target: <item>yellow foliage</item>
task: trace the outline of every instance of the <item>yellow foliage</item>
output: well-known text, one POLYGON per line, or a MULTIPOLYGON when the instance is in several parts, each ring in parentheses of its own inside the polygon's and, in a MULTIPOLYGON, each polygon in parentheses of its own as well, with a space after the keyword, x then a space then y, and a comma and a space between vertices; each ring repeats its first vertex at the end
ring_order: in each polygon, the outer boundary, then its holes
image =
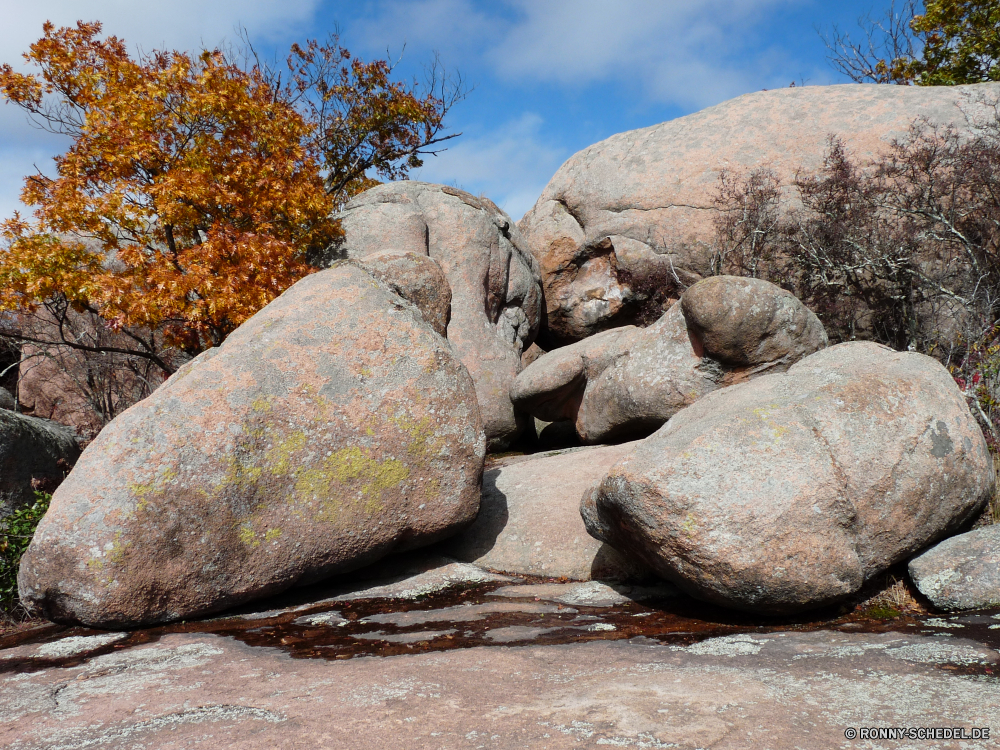
POLYGON ((8 64, 0 68, 0 92, 50 127, 74 139, 68 151, 56 159, 56 177, 34 175, 25 179, 22 202, 36 206, 33 223, 16 216, 0 225, 8 247, 0 256, 0 309, 32 309, 58 293, 78 308, 97 312, 116 328, 134 326, 163 331, 169 342, 193 353, 220 342, 236 327, 310 270, 305 253, 329 245, 341 232, 330 216, 335 202, 325 189, 320 160, 311 140, 313 128, 258 70, 243 71, 216 51, 195 57, 179 52, 155 52, 132 60, 118 38, 99 39, 100 24, 79 22, 75 28, 44 27, 44 37, 32 45, 25 59, 42 69, 38 75, 16 73, 8 64))

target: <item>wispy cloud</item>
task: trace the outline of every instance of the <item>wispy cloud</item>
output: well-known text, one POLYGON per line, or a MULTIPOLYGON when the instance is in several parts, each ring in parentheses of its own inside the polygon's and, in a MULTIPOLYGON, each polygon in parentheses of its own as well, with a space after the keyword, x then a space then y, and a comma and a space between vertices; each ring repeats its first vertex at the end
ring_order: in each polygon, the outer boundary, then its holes
POLYGON ((616 0, 507 0, 501 3, 476 3, 471 0, 383 0, 374 4, 374 13, 369 19, 355 22, 350 31, 360 37, 367 49, 381 51, 402 39, 419 49, 436 49, 450 57, 475 58, 507 83, 544 83, 580 89, 596 83, 614 82, 634 88, 642 96, 666 104, 700 108, 753 89, 773 65, 773 55, 763 54, 747 61, 748 38, 760 28, 768 11, 802 4, 808 0, 616 0))
POLYGON ((526 113, 511 121, 500 123, 493 129, 456 140, 455 145, 437 156, 425 158, 425 165, 412 176, 425 181, 451 184, 474 193, 486 194, 517 221, 533 204, 553 174, 569 154, 562 148, 547 142, 542 135, 543 122, 537 115, 526 113))
POLYGON ((279 39, 297 31, 311 20, 321 0, 172 0, 168 2, 137 2, 133 0, 40 0, 35 2, 9 3, 12 7, 5 10, 0 30, 0 62, 16 64, 32 42, 41 36, 43 23, 48 19, 58 26, 74 25, 78 20, 101 21, 107 34, 119 36, 132 45, 140 45, 147 50, 163 47, 189 49, 203 45, 211 47, 234 37, 235 28, 242 25, 257 39, 279 39))

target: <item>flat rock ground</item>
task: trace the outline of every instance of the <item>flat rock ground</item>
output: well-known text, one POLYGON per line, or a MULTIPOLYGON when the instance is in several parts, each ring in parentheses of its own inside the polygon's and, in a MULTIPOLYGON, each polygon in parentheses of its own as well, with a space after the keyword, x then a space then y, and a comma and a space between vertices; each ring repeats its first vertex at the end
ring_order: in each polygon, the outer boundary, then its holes
POLYGON ((864 728, 988 727, 1000 737, 1000 613, 981 612, 959 616, 894 616, 884 621, 862 614, 816 613, 800 620, 759 620, 698 604, 665 586, 632 587, 496 576, 469 565, 427 556, 373 571, 385 580, 310 588, 212 619, 121 633, 40 625, 0 638, 0 746, 14 750, 236 748, 983 748, 1000 746, 998 740, 848 739, 844 730, 864 728))

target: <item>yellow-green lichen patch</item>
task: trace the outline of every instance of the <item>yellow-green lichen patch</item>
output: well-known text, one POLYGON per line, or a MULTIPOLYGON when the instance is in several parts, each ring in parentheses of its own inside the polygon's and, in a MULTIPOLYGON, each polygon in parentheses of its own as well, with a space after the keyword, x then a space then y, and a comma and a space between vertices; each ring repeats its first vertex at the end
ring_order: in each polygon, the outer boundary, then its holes
MULTIPOLYGON (((123 539, 123 531, 115 531, 114 539, 106 547, 106 551, 103 556, 93 557, 88 560, 86 564, 88 568, 95 572, 104 571, 106 567, 112 567, 120 565, 123 561, 127 550, 131 542, 123 539)), ((102 582, 106 586, 112 585, 114 579, 113 573, 108 571, 102 582)))
POLYGON ((335 452, 325 458, 320 467, 304 470, 297 475, 295 486, 296 502, 317 503, 316 520, 331 522, 336 520, 340 507, 346 499, 355 497, 363 500, 366 512, 373 513, 381 509, 383 492, 397 487, 407 480, 410 474, 409 468, 398 459, 379 460, 371 457, 368 452, 356 447, 348 447, 335 452))
POLYGON ((258 519, 251 519, 242 523, 238 527, 238 537, 241 543, 250 548, 256 548, 260 546, 262 541, 266 543, 272 542, 279 538, 282 534, 282 529, 278 528, 272 528, 268 529, 262 533, 254 529, 254 524, 258 519))
POLYGON ((443 440, 435 434, 436 421, 429 416, 425 416, 419 419, 414 418, 411 413, 402 413, 390 418, 391 420, 400 430, 409 435, 412 439, 407 447, 408 453, 416 459, 428 459, 439 453, 443 445, 443 440))
POLYGON ((137 499, 137 503, 135 509, 136 513, 143 511, 148 505, 150 496, 162 494, 165 490, 167 485, 179 476, 174 468, 167 466, 161 466, 157 474, 148 483, 131 483, 129 486, 130 491, 137 499))
POLYGON ((761 407, 753 409, 753 413, 765 426, 771 433, 772 440, 776 445, 788 431, 788 427, 776 423, 771 417, 771 411, 780 408, 778 404, 771 404, 766 407, 761 407))
POLYGON ((283 439, 277 439, 266 453, 264 462, 272 476, 283 476, 293 472, 292 455, 296 452, 301 450, 307 445, 308 439, 307 433, 303 430, 293 432, 283 439))

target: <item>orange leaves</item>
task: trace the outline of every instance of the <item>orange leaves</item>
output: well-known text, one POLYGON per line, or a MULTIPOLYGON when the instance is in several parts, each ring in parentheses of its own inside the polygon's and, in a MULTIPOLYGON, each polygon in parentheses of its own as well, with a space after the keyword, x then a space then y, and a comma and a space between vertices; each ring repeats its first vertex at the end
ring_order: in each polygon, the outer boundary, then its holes
MULTIPOLYGON (((335 39, 292 46, 287 79, 256 64, 238 66, 217 50, 194 55, 166 50, 131 58, 121 39, 100 39, 101 24, 80 22, 73 28, 56 28, 50 23, 25 57, 39 72, 30 76, 0 67, 0 92, 51 131, 72 137, 72 146, 55 160, 56 175, 27 177, 21 199, 34 208, 33 222, 16 217, 0 226, 7 250, 0 253, 0 310, 30 309, 54 298, 98 314, 116 329, 140 328, 156 335, 143 337, 195 353, 222 341, 232 330, 311 270, 306 256, 326 248, 342 235, 331 215, 338 205, 382 179, 402 179, 429 148, 453 136, 441 136, 443 115, 465 94, 433 68, 427 92, 392 80, 392 65, 382 60, 367 63, 353 58, 335 39)), ((142 355, 166 369, 166 363, 145 346, 142 355)))
POLYGON ((113 324, 163 330, 178 345, 193 352, 221 342, 229 332, 311 269, 304 261, 307 251, 328 246, 340 233, 330 216, 334 203, 324 189, 319 163, 307 145, 313 126, 276 92, 258 70, 244 71, 213 51, 194 58, 178 52, 158 52, 132 60, 118 39, 99 40, 100 24, 78 23, 76 29, 45 27, 45 35, 26 56, 41 72, 31 77, 0 68, 0 88, 8 100, 29 111, 53 131, 72 135, 73 145, 56 162, 57 176, 27 178, 21 198, 38 209, 31 225, 17 217, 0 228, 9 248, 0 258, 0 304, 5 310, 36 305, 55 293, 96 311, 113 324))

